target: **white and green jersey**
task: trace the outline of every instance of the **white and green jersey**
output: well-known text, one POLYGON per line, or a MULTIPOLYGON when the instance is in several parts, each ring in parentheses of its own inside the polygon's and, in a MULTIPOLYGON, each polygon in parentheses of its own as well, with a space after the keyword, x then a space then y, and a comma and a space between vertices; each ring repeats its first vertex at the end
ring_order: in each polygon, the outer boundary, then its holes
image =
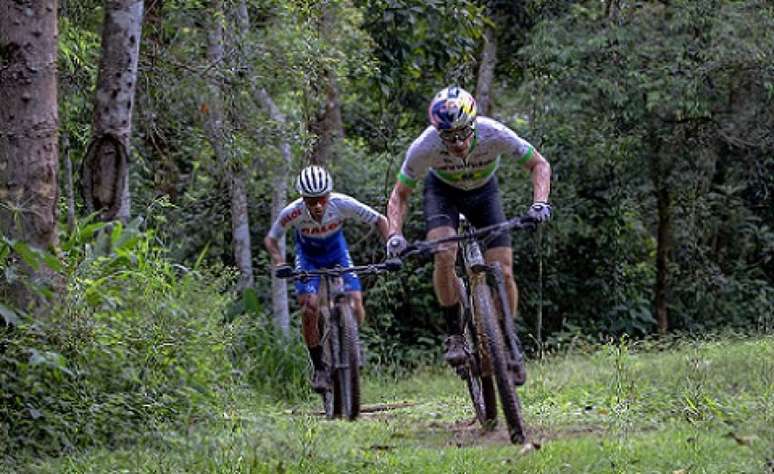
POLYGON ((485 185, 495 173, 499 165, 501 156, 514 159, 519 164, 527 163, 535 149, 506 126, 490 118, 479 116, 476 120, 475 134, 468 153, 465 158, 452 155, 438 135, 434 127, 430 126, 412 143, 408 150, 399 174, 398 179, 410 188, 414 188, 419 180, 429 171, 451 186, 465 190, 474 189, 485 185))

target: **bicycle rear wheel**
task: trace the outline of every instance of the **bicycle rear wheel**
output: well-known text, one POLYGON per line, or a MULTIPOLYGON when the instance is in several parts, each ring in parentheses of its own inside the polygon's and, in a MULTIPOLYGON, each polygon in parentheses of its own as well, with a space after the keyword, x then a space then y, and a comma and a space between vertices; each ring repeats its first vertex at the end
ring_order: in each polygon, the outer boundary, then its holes
POLYGON ((340 365, 335 371, 338 380, 336 380, 341 396, 342 414, 351 421, 359 417, 360 409, 359 358, 358 347, 359 336, 357 324, 348 301, 337 305, 339 329, 339 356, 340 365))
POLYGON ((496 380, 501 403, 508 427, 511 441, 519 444, 524 443, 526 436, 521 410, 521 404, 515 389, 512 375, 508 367, 508 353, 505 348, 503 335, 499 323, 490 288, 483 280, 473 284, 473 296, 476 312, 481 328, 483 339, 489 355, 496 380))

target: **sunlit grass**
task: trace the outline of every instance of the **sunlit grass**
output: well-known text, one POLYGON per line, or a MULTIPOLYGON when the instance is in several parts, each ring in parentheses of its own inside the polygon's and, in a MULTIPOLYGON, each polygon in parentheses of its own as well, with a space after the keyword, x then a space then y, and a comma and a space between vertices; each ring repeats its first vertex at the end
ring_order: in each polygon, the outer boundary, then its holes
POLYGON ((542 445, 539 450, 521 454, 521 447, 510 445, 502 428, 493 433, 484 433, 469 423, 472 417, 463 383, 444 368, 427 368, 409 379, 397 381, 372 376, 365 380, 364 401, 368 409, 380 404, 396 404, 397 408, 365 414, 358 422, 328 421, 319 416, 317 400, 291 405, 265 402, 265 398, 242 394, 234 398, 240 401, 214 417, 215 421, 192 425, 188 431, 163 434, 162 439, 120 451, 96 450, 52 460, 33 462, 22 470, 34 472, 240 472, 572 472, 765 472, 774 455, 774 341, 771 337, 748 340, 685 344, 669 350, 655 350, 621 343, 604 347, 590 354, 561 356, 530 364, 529 381, 521 392, 533 441, 542 445))

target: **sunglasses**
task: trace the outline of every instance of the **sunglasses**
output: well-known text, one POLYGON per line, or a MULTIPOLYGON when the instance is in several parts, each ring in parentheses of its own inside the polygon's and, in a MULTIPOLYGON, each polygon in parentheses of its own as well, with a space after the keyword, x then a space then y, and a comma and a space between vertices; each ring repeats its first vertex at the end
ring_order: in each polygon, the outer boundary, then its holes
POLYGON ((466 127, 461 129, 449 130, 442 130, 438 132, 439 136, 443 141, 452 143, 457 142, 462 142, 466 140, 474 133, 474 129, 471 127, 466 127))
POLYGON ((314 207, 318 205, 324 205, 326 204, 328 200, 328 196, 326 195, 327 196, 311 197, 304 197, 303 200, 307 207, 314 207))

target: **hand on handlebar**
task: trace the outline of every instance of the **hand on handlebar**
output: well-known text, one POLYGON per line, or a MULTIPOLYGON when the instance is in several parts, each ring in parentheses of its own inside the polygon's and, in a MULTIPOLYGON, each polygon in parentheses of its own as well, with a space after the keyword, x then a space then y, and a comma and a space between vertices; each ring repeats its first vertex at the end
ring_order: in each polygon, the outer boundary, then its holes
POLYGON ((289 278, 293 276, 293 269, 290 265, 286 264, 280 264, 275 267, 274 271, 274 275, 278 278, 284 279, 289 278))
POLYGON ((386 246, 386 250, 387 258, 391 259, 398 256, 407 248, 408 244, 405 238, 400 234, 394 234, 388 238, 386 246))
POLYGON ((537 222, 545 222, 549 220, 552 214, 552 207, 548 202, 544 202, 536 201, 530 207, 526 215, 533 219, 537 222))

